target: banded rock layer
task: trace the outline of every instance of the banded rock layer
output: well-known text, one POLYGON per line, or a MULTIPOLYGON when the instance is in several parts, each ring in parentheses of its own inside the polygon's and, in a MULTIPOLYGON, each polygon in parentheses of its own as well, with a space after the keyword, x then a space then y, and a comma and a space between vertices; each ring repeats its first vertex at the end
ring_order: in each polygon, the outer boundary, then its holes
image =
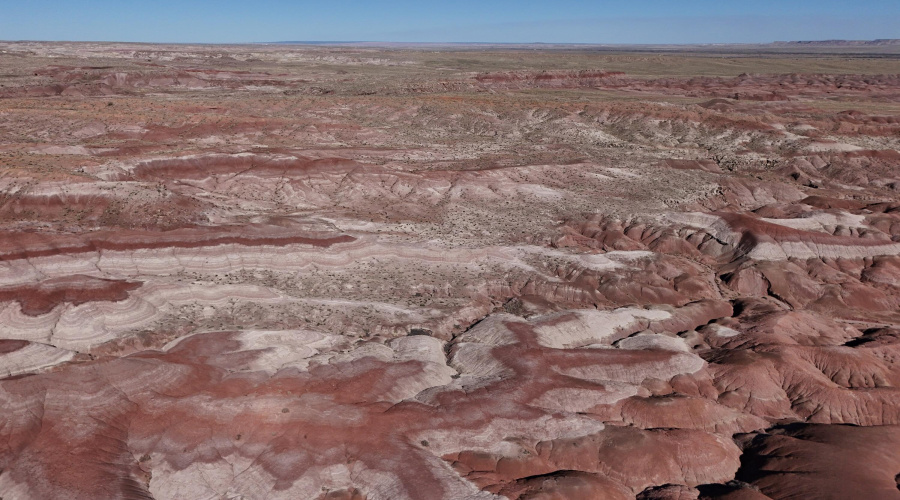
POLYGON ((622 54, 582 51, 421 51, 344 47, 221 47, 3 43, 0 104, 0 497, 95 499, 686 499, 898 498, 900 402, 900 166, 893 61, 849 57, 838 75, 817 58, 740 58, 737 63, 696 55, 622 54), (647 57, 709 75, 647 74, 647 57), (740 65, 780 69, 747 76, 740 65))

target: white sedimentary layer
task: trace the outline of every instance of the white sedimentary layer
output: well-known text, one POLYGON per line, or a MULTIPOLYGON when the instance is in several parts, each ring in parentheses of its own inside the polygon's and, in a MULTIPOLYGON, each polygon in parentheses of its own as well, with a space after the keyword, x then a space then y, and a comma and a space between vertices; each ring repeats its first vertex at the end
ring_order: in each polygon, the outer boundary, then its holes
POLYGON ((671 318, 671 313, 661 310, 653 310, 634 308, 624 308, 611 311, 600 311, 591 309, 570 311, 540 318, 534 330, 537 334, 539 343, 544 346, 561 349, 579 347, 603 343, 620 331, 654 320, 663 320, 671 318), (560 321, 556 318, 575 315, 572 320, 560 321))
POLYGON ((617 348, 627 350, 639 350, 654 349, 678 352, 691 352, 691 350, 684 340, 678 337, 670 337, 665 335, 650 333, 648 334, 640 333, 633 336, 622 339, 615 343, 617 348))
MULTIPOLYGON (((667 311, 623 308, 612 311, 582 310, 536 317, 526 320, 509 314, 501 313, 491 315, 457 338, 450 363, 462 376, 454 382, 453 389, 476 388, 489 381, 510 377, 514 374, 512 369, 494 356, 494 348, 517 343, 520 339, 510 328, 516 324, 531 328, 543 346, 560 349, 583 348, 634 351, 667 351, 675 354, 662 358, 656 355, 643 356, 637 353, 630 357, 613 356, 607 362, 573 368, 557 367, 560 373, 589 380, 598 384, 593 388, 557 388, 548 390, 530 401, 529 405, 558 412, 583 413, 599 405, 610 405, 639 394, 641 383, 648 378, 667 380, 676 375, 695 372, 705 366, 705 362, 693 353, 683 339, 654 333, 644 332, 617 341, 614 347, 609 345, 609 339, 618 332, 639 327, 648 322, 670 319, 673 315, 667 311)), ((548 367, 536 366, 535 370, 544 370, 548 367)))
POLYGON ((612 381, 606 381, 597 389, 563 388, 551 389, 538 398, 532 401, 530 405, 554 411, 562 411, 576 413, 583 413, 599 405, 611 405, 621 400, 634 396, 638 393, 638 386, 634 384, 621 383, 612 381))
POLYGON ((496 346, 512 344, 517 342, 517 338, 514 333, 507 328, 506 323, 526 323, 526 320, 520 317, 505 313, 496 313, 488 316, 481 321, 474 325, 467 331, 458 337, 457 345, 464 343, 474 343, 481 344, 492 347, 496 346))
POLYGON ((522 448, 518 445, 506 440, 507 436, 528 436, 534 443, 545 440, 578 438, 601 432, 605 427, 603 423, 593 418, 580 415, 569 415, 565 418, 546 415, 533 420, 517 420, 502 418, 496 418, 472 431, 456 428, 436 429, 423 432, 420 436, 429 442, 429 450, 439 456, 464 450, 484 452, 504 456, 517 456, 522 448))
POLYGON ((455 346, 454 353, 451 362, 451 366, 457 370, 462 375, 468 377, 493 379, 500 378, 512 375, 514 373, 493 355, 492 350, 494 346, 476 343, 462 343, 455 346))
MULTIPOLYGON (((284 368, 295 368, 305 372, 309 367, 310 360, 317 355, 328 352, 340 343, 342 337, 314 331, 285 329, 287 330, 247 330, 234 333, 225 333, 240 343, 241 347, 228 351, 232 353, 251 352, 255 355, 239 365, 230 365, 226 368, 232 371, 265 372, 271 375, 284 368)), ((162 350, 171 351, 186 342, 199 339, 214 342, 216 333, 205 332, 178 338, 163 346, 162 350)))
POLYGON ((705 230, 716 237, 731 244, 736 244, 741 235, 739 232, 733 230, 729 224, 722 218, 711 214, 699 212, 673 212, 666 214, 662 217, 663 221, 670 223, 674 225, 691 227, 705 230))
POLYGON ((152 201, 165 198, 166 194, 159 192, 155 183, 145 182, 109 182, 105 181, 87 182, 46 182, 35 185, 27 185, 27 189, 14 177, 0 178, 0 191, 9 194, 16 194, 38 199, 55 197, 65 202, 69 199, 80 198, 97 198, 95 197, 122 199, 130 198, 134 201, 152 201))
POLYGON ((29 373, 69 361, 75 356, 74 352, 39 343, 29 343, 23 347, 11 352, 0 354, 0 378, 29 373))
MULTIPOLYGON (((900 243, 888 242, 881 244, 872 244, 872 240, 860 240, 860 244, 838 242, 834 243, 807 241, 785 241, 781 242, 765 241, 756 244, 746 256, 756 260, 778 261, 793 258, 800 259, 823 258, 846 258, 853 259, 889 255, 900 255, 900 243)), ((703 229, 719 240, 736 247, 743 235, 734 229, 723 219, 712 214, 695 213, 674 213, 666 215, 666 219, 677 224, 703 229)), ((830 236, 823 234, 823 238, 826 242, 830 236)), ((783 220, 779 219, 779 225, 786 225, 783 220)))
POLYGON ((807 147, 808 150, 815 152, 837 151, 841 152, 862 150, 863 148, 852 144, 835 142, 836 143, 826 142, 812 142, 807 147))
POLYGON ((716 336, 724 338, 728 338, 737 336, 741 334, 741 332, 725 326, 713 323, 713 324, 708 325, 707 329, 713 332, 716 336))
MULTIPOLYGON (((249 330, 235 333, 223 333, 240 342, 240 347, 229 351, 229 355, 240 353, 254 353, 253 358, 233 358, 246 360, 239 364, 222 366, 230 371, 261 372, 273 375, 280 370, 289 368, 304 372, 315 366, 329 364, 352 364, 360 359, 369 358, 387 363, 415 362, 421 364, 421 369, 403 377, 395 378, 387 392, 374 396, 375 400, 395 402, 414 397, 423 390, 451 383, 457 371, 447 365, 442 340, 427 336, 411 336, 396 338, 386 343, 364 342, 350 349, 339 349, 348 342, 345 337, 308 330, 249 330)), ((163 350, 170 351, 189 341, 209 342, 215 344, 220 342, 216 333, 200 333, 177 339, 164 346, 163 350)))
POLYGON ((601 254, 580 253, 578 254, 565 252, 544 247, 534 246, 525 246, 523 247, 514 247, 521 250, 525 254, 535 255, 543 257, 548 257, 566 261, 572 265, 592 270, 601 271, 606 271, 626 267, 625 263, 639 259, 652 257, 655 253, 647 251, 614 251, 601 254))
POLYGON ((827 227, 841 226, 859 228, 866 227, 865 221, 866 215, 857 215, 844 212, 837 214, 825 212, 814 212, 799 218, 780 219, 766 218, 760 219, 766 222, 802 230, 824 232, 829 232, 827 227))
POLYGON ((459 248, 453 249, 407 245, 375 243, 373 237, 363 237, 354 242, 340 244, 324 250, 307 244, 271 245, 245 245, 233 243, 188 248, 178 247, 150 248, 121 251, 105 250, 12 260, 0 263, 0 286, 33 282, 42 279, 79 274, 102 277, 172 276, 181 273, 225 273, 237 270, 297 271, 313 266, 338 267, 378 258, 390 258, 430 263, 468 263, 483 259, 492 259, 502 263, 518 262, 518 252, 515 248, 493 247, 473 249, 459 248))
MULTIPOLYGON (((511 268, 531 268, 523 260, 526 256, 548 254, 584 268, 607 270, 622 267, 621 263, 646 256, 632 252, 613 252, 608 255, 576 255, 530 247, 491 247, 479 249, 427 247, 374 243, 371 238, 362 238, 357 241, 325 249, 300 244, 283 246, 227 244, 190 248, 172 247, 116 251, 95 251, 11 260, 0 263, 0 286, 14 286, 74 275, 139 280, 146 284, 129 294, 129 298, 118 302, 91 302, 76 306, 66 302, 46 314, 34 317, 23 314, 18 303, 8 302, 0 306, 0 337, 48 343, 66 349, 83 350, 132 331, 150 327, 167 316, 177 314, 180 305, 225 306, 230 301, 240 303, 284 304, 301 301, 262 286, 215 283, 215 277, 203 282, 188 282, 186 275, 208 276, 238 271, 301 272, 316 267, 339 267, 371 261, 409 261, 470 266, 475 261, 511 268)), ((410 310, 395 308, 394 313, 412 314, 410 310)), ((392 306, 371 303, 377 309, 392 306)), ((323 299, 302 299, 310 303, 323 299)), ((353 306, 350 302, 332 305, 353 306)))
MULTIPOLYGON (((172 467, 160 456, 156 454, 150 456, 153 464, 150 491, 157 500, 178 500, 188 498, 199 500, 218 500, 224 498, 240 498, 246 500, 286 500, 319 498, 323 492, 355 488, 361 492, 365 498, 373 500, 410 500, 414 499, 394 473, 378 469, 360 461, 308 467, 302 476, 292 483, 289 488, 276 487, 279 481, 274 477, 253 457, 230 455, 214 463, 195 462, 182 469, 172 467)), ((436 500, 500 500, 504 498, 480 490, 473 484, 463 479, 438 457, 423 456, 424 464, 434 471, 434 476, 439 480, 444 491, 443 495, 432 497, 436 500)))
POLYGON ((125 300, 117 302, 90 302, 76 306, 68 303, 57 307, 47 314, 34 317, 23 314, 18 303, 10 302, 0 305, 0 337, 46 343, 63 349, 84 350, 115 338, 124 333, 147 327, 169 314, 174 314, 179 306, 193 304, 224 306, 245 301, 277 303, 289 300, 264 287, 249 285, 218 285, 212 286, 181 283, 165 283, 159 282, 146 285, 135 291, 125 300))
POLYGON ((367 343, 346 353, 336 353, 324 354, 312 360, 313 363, 352 363, 360 358, 369 357, 391 363, 415 362, 421 364, 421 370, 411 375, 395 378, 389 390, 376 398, 380 401, 397 402, 414 397, 421 392, 433 387, 443 386, 451 383, 457 371, 447 365, 443 349, 443 342, 433 337, 417 335, 394 339, 386 344, 367 343))
POLYGON ((692 353, 674 353, 673 355, 658 359, 642 359, 636 354, 634 359, 618 362, 611 362, 597 365, 557 368, 560 373, 567 375, 603 383, 610 380, 624 383, 639 384, 648 378, 654 378, 662 380, 668 380, 677 375, 695 373, 704 367, 706 363, 703 359, 692 353))
POLYGON ((31 151, 31 153, 39 154, 58 155, 89 155, 91 154, 88 149, 83 146, 68 146, 54 145, 52 146, 46 146, 31 151))
POLYGON ((747 256, 757 260, 786 260, 791 258, 800 259, 836 259, 840 258, 849 259, 860 259, 868 257, 891 255, 900 255, 900 243, 889 243, 874 245, 849 245, 821 243, 805 241, 783 242, 778 244, 765 242, 756 246, 747 256))

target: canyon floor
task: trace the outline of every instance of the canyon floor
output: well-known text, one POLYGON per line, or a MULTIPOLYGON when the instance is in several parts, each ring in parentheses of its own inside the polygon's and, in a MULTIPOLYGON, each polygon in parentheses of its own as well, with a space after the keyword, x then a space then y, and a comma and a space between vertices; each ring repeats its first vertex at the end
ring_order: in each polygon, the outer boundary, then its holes
POLYGON ((324 500, 481 499, 898 499, 900 478, 900 55, 889 51, 615 50, 611 48, 223 46, 0 42, 0 496, 4 499, 319 499, 324 500))

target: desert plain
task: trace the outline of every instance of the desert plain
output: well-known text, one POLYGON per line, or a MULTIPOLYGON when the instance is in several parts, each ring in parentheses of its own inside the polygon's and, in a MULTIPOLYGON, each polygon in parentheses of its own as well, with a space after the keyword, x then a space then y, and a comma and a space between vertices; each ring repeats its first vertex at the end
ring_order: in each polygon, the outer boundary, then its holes
POLYGON ((344 500, 569 499, 900 499, 900 45, 713 47, 183 45, 0 42, 0 496, 4 499, 295 499, 344 500))

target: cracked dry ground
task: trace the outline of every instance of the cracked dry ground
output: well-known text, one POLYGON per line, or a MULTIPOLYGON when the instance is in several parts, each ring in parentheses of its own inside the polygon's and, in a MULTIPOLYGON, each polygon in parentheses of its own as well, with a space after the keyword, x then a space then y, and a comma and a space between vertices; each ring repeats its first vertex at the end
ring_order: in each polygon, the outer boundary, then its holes
POLYGON ((900 60, 890 57, 682 53, 665 55, 592 51, 407 50, 260 46, 238 47, 0 43, 0 454, 0 497, 7 499, 702 499, 900 498, 900 60))

